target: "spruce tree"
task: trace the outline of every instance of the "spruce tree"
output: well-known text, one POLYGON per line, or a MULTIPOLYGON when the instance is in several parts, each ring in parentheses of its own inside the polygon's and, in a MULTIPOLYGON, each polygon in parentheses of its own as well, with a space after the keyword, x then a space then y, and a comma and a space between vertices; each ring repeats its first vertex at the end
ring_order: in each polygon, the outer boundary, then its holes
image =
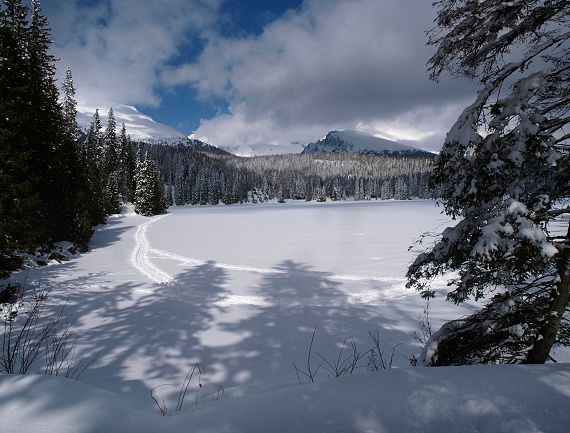
POLYGON ((41 235, 32 233, 34 224, 32 216, 39 208, 40 198, 30 165, 36 150, 30 145, 26 132, 30 119, 28 98, 31 91, 28 76, 27 46, 29 39, 28 31, 29 23, 27 19, 29 9, 23 6, 20 1, 3 1, 4 6, 0 13, 1 50, 0 75, 2 82, 0 86, 0 147, 0 176, 2 200, 1 211, 3 231, 7 249, 36 245, 41 241, 41 235))
POLYGON ((159 172, 154 162, 149 157, 147 153, 145 156, 137 162, 135 177, 136 186, 134 203, 135 205, 135 212, 145 216, 149 216, 164 213, 168 207, 167 201, 165 195, 163 183, 159 172))
POLYGON ((109 175, 115 175, 119 169, 119 162, 120 154, 119 143, 116 132, 116 121, 113 110, 111 107, 108 113, 108 120, 104 138, 104 154, 105 172, 109 175))
POLYGON ((24 78, 19 72, 22 68, 21 60, 24 55, 24 48, 22 42, 24 29, 27 25, 26 16, 26 11, 19 2, 3 2, 0 6, 0 114, 0 170, 0 277, 6 277, 8 270, 20 264, 12 251, 18 239, 15 238, 19 217, 19 212, 15 207, 16 201, 15 194, 18 184, 22 183, 25 177, 20 175, 21 170, 25 170, 25 163, 27 159, 26 140, 18 133, 19 125, 22 121, 18 101, 23 92, 24 78))
POLYGON ((103 185, 104 207, 104 213, 107 215, 118 213, 120 212, 118 177, 119 175, 120 154, 119 143, 116 133, 116 121, 112 107, 111 107, 108 113, 108 121, 103 140, 103 149, 101 170, 105 181, 103 185))
POLYGON ((120 140, 120 163, 118 180, 119 178, 119 194, 123 197, 123 201, 134 202, 135 182, 135 171, 136 167, 135 156, 133 145, 127 134, 125 125, 123 122, 122 126, 120 140))
POLYGON ((62 91, 63 95, 62 102, 63 115, 68 132, 68 133, 78 144, 80 133, 77 121, 77 102, 75 98, 76 93, 71 70, 67 67, 64 79, 62 83, 62 91))
POLYGON ((570 137, 567 130, 570 123, 570 2, 535 0, 520 2, 461 0, 442 0, 435 3, 439 8, 436 26, 430 34, 429 43, 438 47, 429 64, 432 78, 437 79, 444 72, 474 80, 482 86, 473 103, 464 110, 448 134, 436 164, 431 183, 432 189, 440 192, 446 214, 459 221, 444 231, 429 250, 417 258, 408 271, 409 285, 419 289, 426 298, 436 295, 429 282, 434 278, 454 270, 456 276, 450 279, 448 299, 456 303, 487 298, 483 308, 472 315, 446 324, 428 343, 431 350, 424 362, 435 365, 512 362, 543 363, 551 357, 551 348, 558 343, 570 344, 566 314, 570 299, 570 230, 567 217, 570 213, 567 200, 570 195, 570 137))
POLYGON ((104 162, 104 139, 102 130, 103 128, 98 109, 96 109, 86 136, 83 148, 84 155, 88 154, 92 157, 94 162, 102 169, 104 162))
POLYGON ((117 178, 113 175, 108 175, 105 179, 103 194, 104 207, 104 211, 105 215, 117 214, 121 212, 121 208, 119 200, 119 192, 117 178))
POLYGON ((0 154, 2 162, 0 179, 2 192, 0 208, 3 236, 0 242, 12 249, 34 249, 42 244, 48 246, 56 240, 72 240, 78 234, 77 217, 80 211, 80 183, 81 173, 77 151, 77 143, 67 127, 62 108, 58 101, 59 95, 55 82, 55 59, 49 52, 51 41, 47 21, 43 14, 38 0, 31 1, 31 7, 23 6, 21 1, 3 0, 0 9, 0 47, 1 52, 0 73, 0 154))
POLYGON ((104 164, 103 155, 103 145, 102 126, 98 111, 95 112, 82 149, 82 162, 86 180, 87 188, 89 192, 87 199, 88 212, 94 225, 105 223, 106 211, 104 192, 106 185, 103 168, 104 164))
POLYGON ((165 194, 165 190, 160 171, 158 169, 155 163, 151 161, 151 170, 150 176, 152 180, 152 184, 153 192, 152 198, 153 202, 152 211, 154 215, 161 214, 165 213, 168 208, 168 201, 165 194))
POLYGON ((67 153, 74 162, 67 167, 75 166, 75 173, 69 181, 73 184, 75 190, 72 195, 76 200, 74 204, 75 210, 72 214, 73 220, 71 224, 73 227, 73 233, 71 239, 82 249, 87 249, 87 244, 93 233, 92 227, 95 222, 93 217, 89 211, 89 204, 92 193, 89 188, 87 177, 81 154, 81 146, 79 141, 80 135, 80 131, 77 122, 77 103, 75 99, 76 92, 73 81, 71 70, 67 67, 64 79, 62 83, 62 99, 61 103, 63 118, 63 126, 68 144, 67 153))

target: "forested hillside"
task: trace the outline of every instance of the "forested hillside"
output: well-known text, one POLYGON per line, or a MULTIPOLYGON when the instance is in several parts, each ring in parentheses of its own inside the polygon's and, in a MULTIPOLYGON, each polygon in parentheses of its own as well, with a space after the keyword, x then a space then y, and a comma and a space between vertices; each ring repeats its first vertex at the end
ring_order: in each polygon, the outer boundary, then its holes
POLYGON ((206 154, 185 146, 164 146, 142 143, 137 143, 138 154, 147 154, 154 160, 162 174, 169 203, 178 205, 191 204, 226 204, 250 202, 256 203, 274 199, 281 201, 288 199, 312 201, 340 200, 351 198, 356 200, 428 198, 434 195, 428 188, 427 182, 433 162, 431 158, 415 158, 344 154, 294 154, 262 156, 248 158, 206 154))

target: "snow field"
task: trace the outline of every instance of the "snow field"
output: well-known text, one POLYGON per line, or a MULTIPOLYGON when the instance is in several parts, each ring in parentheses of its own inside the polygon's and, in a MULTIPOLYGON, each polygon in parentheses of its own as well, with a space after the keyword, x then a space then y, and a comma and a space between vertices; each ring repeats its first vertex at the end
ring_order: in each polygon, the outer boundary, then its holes
MULTIPOLYGON (((91 251, 72 261, 28 272, 27 283, 50 286, 53 300, 67 303, 66 314, 80 336, 76 356, 89 358, 101 354, 82 378, 82 382, 129 397, 138 407, 154 408, 149 389, 166 383, 159 390, 171 408, 176 401, 180 383, 195 362, 203 362, 201 399, 206 399, 222 385, 226 396, 247 394, 298 382, 291 362, 304 366, 312 333, 317 326, 314 349, 327 360, 337 356, 343 340, 353 338, 364 351, 371 346, 367 331, 378 329, 385 351, 389 354, 396 345, 395 366, 408 367, 407 357, 419 353, 419 345, 411 334, 418 329, 417 317, 425 306, 418 294, 405 288, 404 270, 417 251, 407 249, 421 233, 446 222, 432 201, 386 202, 301 203, 170 208, 170 214, 147 218, 130 213, 110 218, 107 225, 97 228, 91 251)), ((440 300, 433 304, 433 323, 456 317, 469 310, 469 304, 459 309, 440 300)), ((319 373, 317 380, 328 380, 326 374, 319 373)))
MULTIPOLYGON (((420 248, 407 249, 422 232, 447 223, 431 201, 404 202, 336 203, 172 208, 169 214, 148 219, 129 212, 112 218, 95 232, 91 251, 71 261, 17 274, 29 286, 50 287, 55 311, 66 302, 65 313, 80 337, 75 358, 97 359, 78 382, 46 375, 0 375, 0 415, 4 432, 140 433, 145 432, 283 432, 404 433, 411 432, 566 433, 570 424, 570 363, 545 366, 480 366, 449 368, 401 368, 329 380, 321 369, 314 384, 299 386, 291 362, 305 369, 310 338, 317 327, 311 360, 313 371, 320 362, 318 354, 329 360, 338 356, 343 340, 352 337, 363 351, 370 347, 367 330, 378 329, 387 357, 395 346, 395 367, 409 367, 406 357, 420 351, 412 335, 424 305, 418 294, 404 288, 406 266, 420 248), (194 377, 180 412, 174 411, 183 379, 196 362, 202 362, 201 389, 194 377), (169 417, 161 417, 149 393, 155 386, 154 395, 167 406, 169 417)), ((468 313, 474 305, 454 306, 438 298, 432 302, 432 322, 435 329, 442 322, 468 313)), ((445 288, 444 279, 436 287, 445 288)))

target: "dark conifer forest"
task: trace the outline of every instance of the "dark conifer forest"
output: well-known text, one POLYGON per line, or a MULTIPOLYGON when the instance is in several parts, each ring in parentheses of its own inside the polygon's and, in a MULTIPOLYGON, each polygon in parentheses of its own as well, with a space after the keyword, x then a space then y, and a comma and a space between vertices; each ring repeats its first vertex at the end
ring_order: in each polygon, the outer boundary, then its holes
POLYGON ((427 183, 433 162, 431 158, 397 157, 348 154, 294 154, 248 157, 204 153, 185 146, 168 146, 137 143, 138 154, 147 154, 154 160, 163 177, 169 205, 203 204, 261 203, 270 200, 336 201, 350 199, 356 200, 429 198, 435 195, 429 189, 427 183))
POLYGON ((86 180, 73 122, 64 113, 55 79, 55 58, 49 53, 50 37, 48 25, 37 2, 33 2, 31 7, 23 6, 21 1, 5 1, 0 13, 0 119, 0 274, 5 275, 7 270, 18 266, 21 259, 12 252, 19 250, 34 250, 39 247, 51 245, 55 241, 67 239, 85 247, 90 238, 92 225, 96 222, 85 207, 86 199, 90 192, 86 180))

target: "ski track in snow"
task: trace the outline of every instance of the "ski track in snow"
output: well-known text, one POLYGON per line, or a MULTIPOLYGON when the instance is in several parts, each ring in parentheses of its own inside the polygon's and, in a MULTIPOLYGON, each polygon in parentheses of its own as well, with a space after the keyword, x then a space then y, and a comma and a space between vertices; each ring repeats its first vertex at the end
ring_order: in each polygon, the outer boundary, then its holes
POLYGON ((156 283, 161 284, 172 282, 172 277, 159 269, 150 262, 149 255, 150 245, 146 233, 149 226, 169 214, 154 217, 138 227, 134 237, 135 239, 135 246, 131 255, 130 261, 133 266, 146 277, 156 283))
MULTIPOLYGON (((208 304, 222 307, 242 305, 250 305, 262 307, 272 306, 277 304, 281 306, 338 306, 358 304, 372 304, 406 296, 403 290, 405 279, 394 277, 371 277, 367 276, 326 274, 315 272, 302 272, 303 276, 321 277, 325 275, 327 279, 341 281, 365 281, 392 282, 397 284, 382 290, 372 290, 354 293, 348 293, 344 297, 336 295, 330 297, 322 296, 316 296, 308 298, 280 299, 273 297, 233 295, 223 295, 213 302, 205 302, 208 304)), ((151 258, 174 260, 188 266, 201 266, 211 263, 213 267, 226 270, 250 272, 268 275, 289 274, 296 274, 290 271, 271 268, 263 268, 214 262, 191 258, 159 249, 151 248, 147 235, 148 228, 157 221, 169 215, 165 214, 154 217, 138 226, 134 236, 135 244, 130 259, 131 264, 142 274, 154 283, 176 287, 178 292, 182 292, 173 277, 157 267, 151 262, 151 258)), ((197 300, 201 298, 206 298, 208 294, 193 293, 188 295, 186 290, 185 298, 197 300)))

